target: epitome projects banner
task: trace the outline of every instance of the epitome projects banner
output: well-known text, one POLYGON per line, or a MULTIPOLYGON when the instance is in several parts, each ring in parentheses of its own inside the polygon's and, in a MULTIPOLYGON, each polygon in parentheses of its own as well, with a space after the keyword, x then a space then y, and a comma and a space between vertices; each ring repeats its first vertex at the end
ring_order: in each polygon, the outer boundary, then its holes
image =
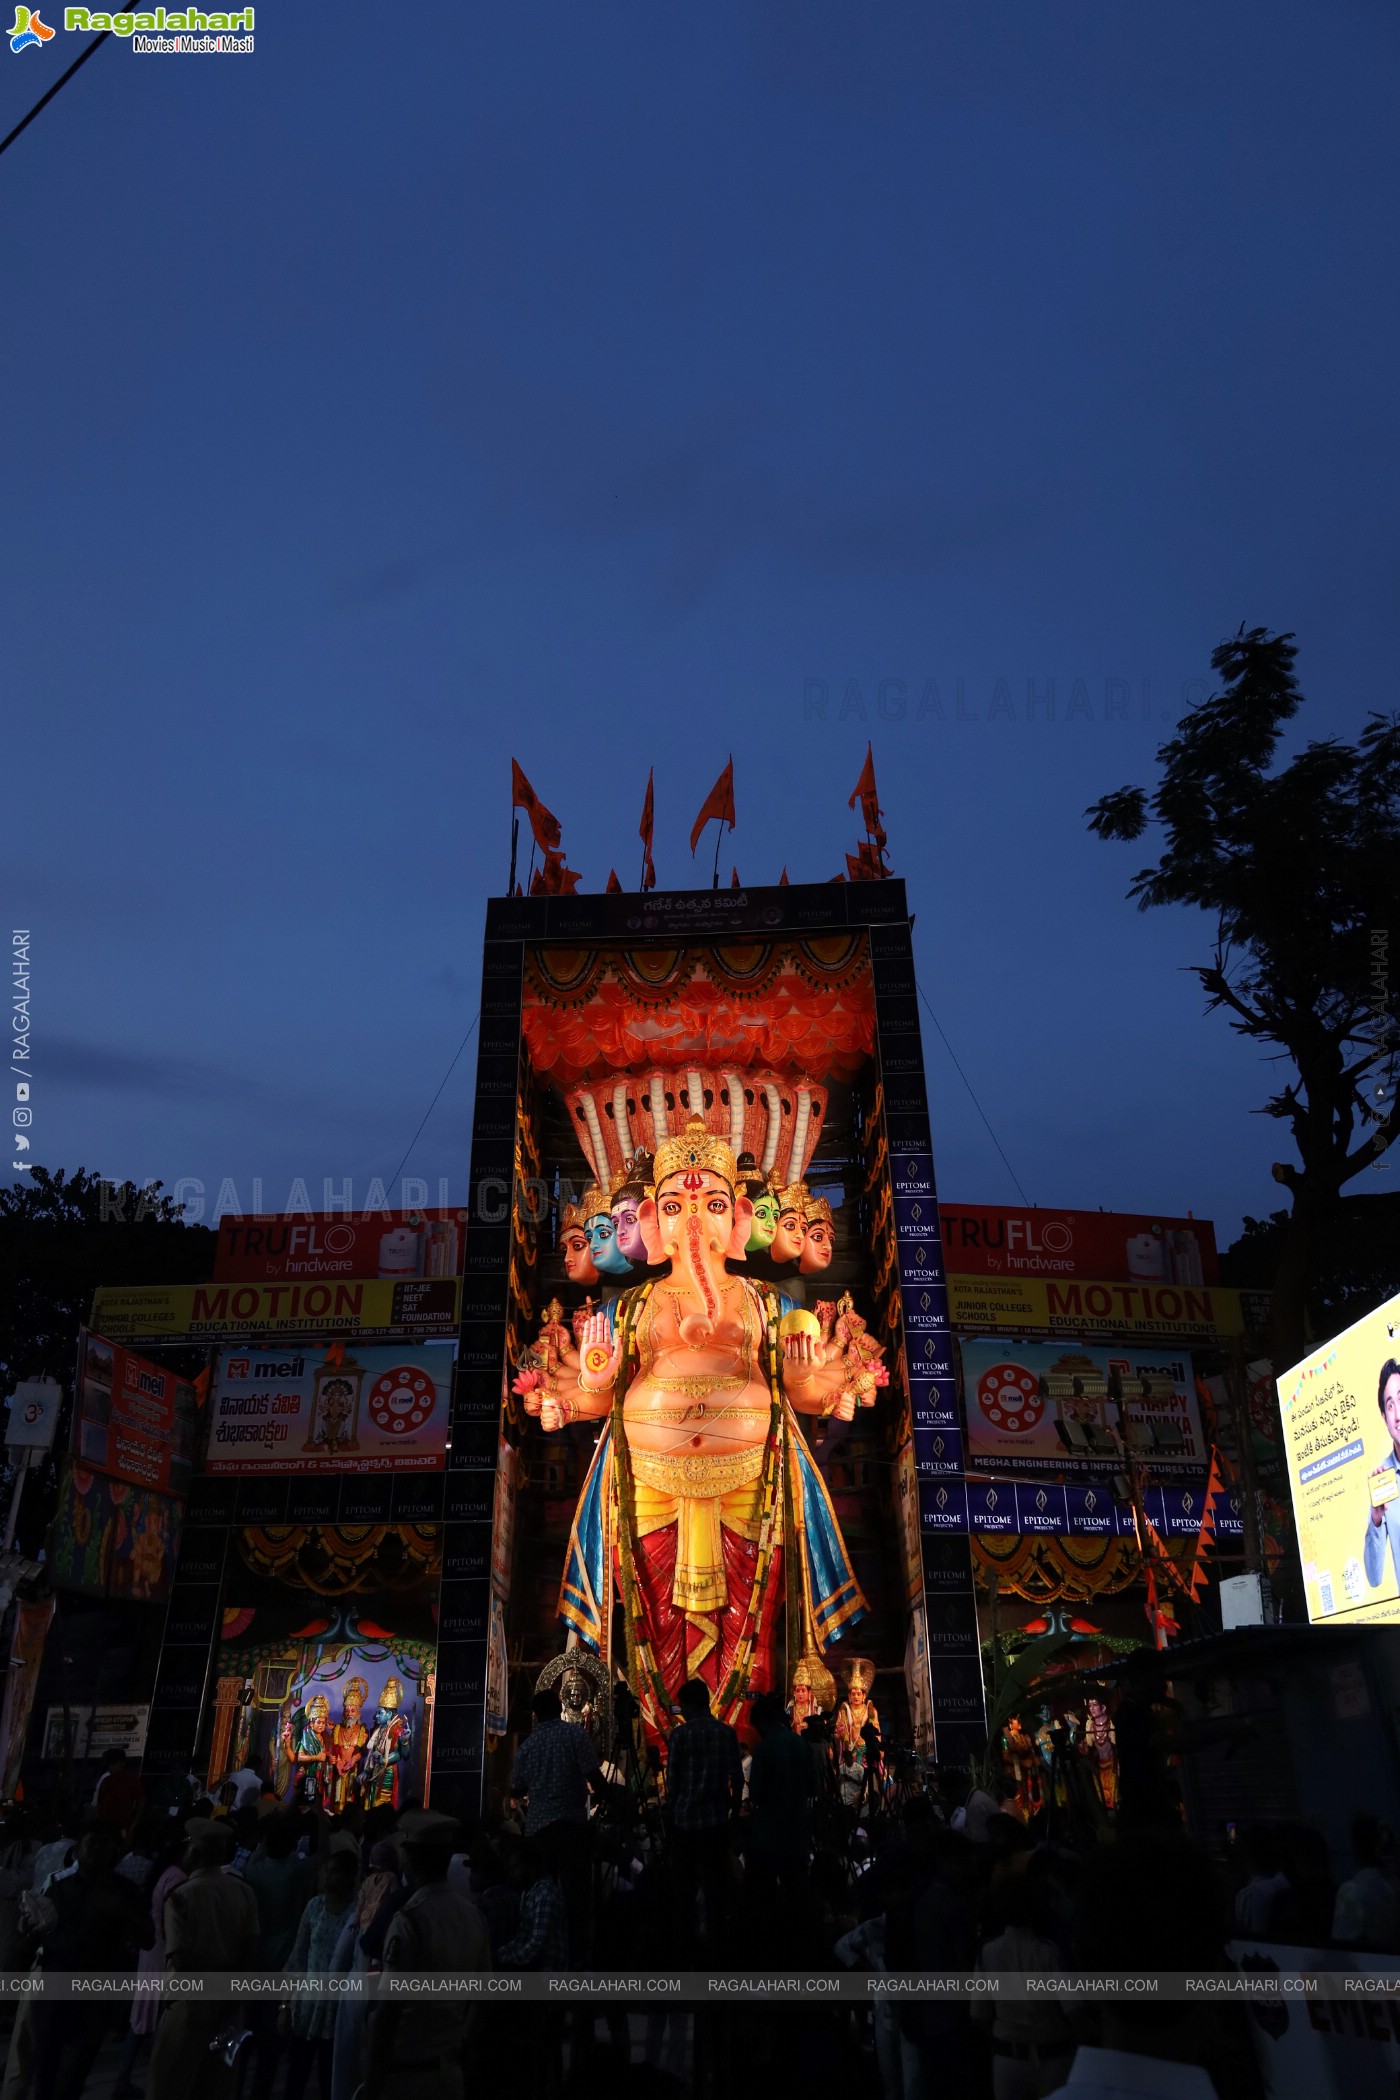
POLYGON ((213 1474, 308 1474, 439 1471, 445 1468, 453 1363, 451 1345, 350 1347, 343 1345, 233 1350, 219 1354, 212 1386, 205 1472, 213 1474))
POLYGON ((1400 1341, 1400 1297, 1395 1297, 1286 1373, 1277 1384, 1310 1621, 1400 1622, 1400 1341))

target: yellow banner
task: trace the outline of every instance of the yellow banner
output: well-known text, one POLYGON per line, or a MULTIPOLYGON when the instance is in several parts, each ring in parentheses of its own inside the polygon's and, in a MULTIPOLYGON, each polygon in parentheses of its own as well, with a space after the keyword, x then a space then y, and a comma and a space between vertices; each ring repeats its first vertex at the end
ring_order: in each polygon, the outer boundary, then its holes
POLYGON ((459 1322, 461 1284, 456 1278, 392 1280, 377 1279, 259 1283, 225 1282, 164 1287, 101 1288, 95 1293, 91 1317, 92 1331, 116 1342, 197 1339, 257 1335, 392 1336, 400 1333, 455 1335, 459 1322))
POLYGON ((1153 1338, 1208 1342, 1247 1331, 1239 1291, 1216 1286, 1097 1282, 1080 1279, 1019 1278, 953 1274, 948 1277, 951 1324, 968 1333, 1005 1331, 1071 1335, 1084 1339, 1153 1338))
POLYGON ((1278 1379, 1283 1430, 1310 1622, 1345 1620, 1355 1624, 1400 1622, 1400 1352, 1400 1300, 1397 1296, 1278 1379))

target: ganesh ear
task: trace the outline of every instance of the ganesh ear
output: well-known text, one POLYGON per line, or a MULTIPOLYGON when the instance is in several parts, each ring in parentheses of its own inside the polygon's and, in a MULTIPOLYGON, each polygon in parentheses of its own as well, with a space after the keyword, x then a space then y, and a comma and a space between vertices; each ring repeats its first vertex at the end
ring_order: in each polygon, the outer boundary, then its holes
POLYGON ((754 1215, 754 1204, 746 1197, 741 1196, 736 1198, 734 1206, 734 1220, 726 1256, 728 1260, 745 1261, 747 1244, 751 1234, 754 1215))
POLYGON ((659 1216, 655 1200, 647 1197, 639 1205, 637 1215, 638 1227, 649 1265, 658 1263, 664 1258, 659 1223, 659 1216))

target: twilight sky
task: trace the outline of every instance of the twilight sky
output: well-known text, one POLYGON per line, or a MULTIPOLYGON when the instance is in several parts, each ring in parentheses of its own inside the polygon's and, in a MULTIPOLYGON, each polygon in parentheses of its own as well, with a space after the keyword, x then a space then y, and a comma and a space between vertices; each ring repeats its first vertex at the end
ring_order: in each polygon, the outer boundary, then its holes
MULTIPOLYGON (((1138 916, 1123 894, 1144 853, 1089 838, 1083 806, 1136 779, 1240 620, 1298 631, 1306 736, 1355 736, 1369 708, 1389 707, 1396 575, 1395 275, 1400 19, 1380 1, 1164 9, 721 0, 699 11, 545 0, 532 9, 260 9, 252 57, 147 57, 110 42, 0 162, 0 261, 7 353, 0 617, 11 732, 0 856, 9 925, 32 929, 34 1159, 177 1183, 279 1209, 298 1175, 312 1194, 392 1174, 476 1008, 484 898, 506 883, 512 752, 558 815, 585 889, 636 879, 640 798, 655 764, 660 883, 690 882, 689 822, 732 749, 740 826, 723 854, 747 882, 827 878, 858 834, 845 803, 872 737, 895 869, 909 881, 923 985, 1033 1202, 1211 1214, 1223 1240, 1273 1203, 1282 1133, 1249 1111, 1278 1079, 1202 1002, 1184 966, 1208 952, 1208 927, 1185 912, 1138 916)), ((968 1202, 1017 1196, 941 1043, 925 1027, 941 1192, 968 1202)), ((406 1170, 463 1195, 475 1048, 461 1060, 406 1170)), ((43 51, 0 52, 0 134, 50 85, 82 41, 61 31, 43 51)))

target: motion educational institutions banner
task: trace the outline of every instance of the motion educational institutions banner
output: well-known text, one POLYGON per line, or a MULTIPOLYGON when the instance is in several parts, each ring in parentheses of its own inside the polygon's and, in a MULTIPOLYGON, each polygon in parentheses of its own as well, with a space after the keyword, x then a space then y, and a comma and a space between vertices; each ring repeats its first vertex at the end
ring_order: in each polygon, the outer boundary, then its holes
POLYGON ((1310 1621, 1400 1622, 1400 1342, 1400 1296, 1371 1313, 1281 1377, 1278 1383, 1284 1438, 1310 1621))
POLYGON ((1224 1287, 1105 1280, 1020 1278, 965 1274, 952 1270, 947 1277, 952 1324, 963 1333, 998 1331, 1058 1334, 1088 1339, 1118 1340, 1139 1337, 1183 1343, 1206 1342, 1247 1332, 1245 1294, 1224 1287))
POLYGON ((169 1341, 227 1336, 328 1335, 369 1338, 405 1333, 456 1335, 461 1288, 458 1278, 398 1280, 373 1279, 261 1283, 214 1282, 193 1285, 101 1288, 94 1295, 91 1323, 105 1335, 127 1341, 169 1341))
POLYGON ((444 1470, 454 1353, 448 1344, 347 1349, 344 1343, 327 1346, 302 1345, 293 1352, 265 1349, 222 1351, 211 1383, 210 1426, 204 1471, 219 1474, 313 1474, 444 1470))

